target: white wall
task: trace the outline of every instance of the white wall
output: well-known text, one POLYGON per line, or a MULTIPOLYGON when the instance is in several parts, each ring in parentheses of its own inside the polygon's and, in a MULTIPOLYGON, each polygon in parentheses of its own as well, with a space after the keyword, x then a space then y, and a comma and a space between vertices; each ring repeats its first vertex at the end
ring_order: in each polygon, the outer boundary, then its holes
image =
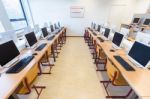
POLYGON ((34 20, 35 23, 40 24, 41 27, 45 22, 53 21, 51 22, 53 23, 59 21, 64 24, 64 25, 68 27, 69 30, 68 33, 69 36, 82 36, 84 32, 84 28, 87 26, 90 26, 90 23, 93 21, 97 23, 102 23, 106 22, 108 17, 107 17, 109 13, 110 5, 108 2, 112 0, 30 0, 30 3, 33 16, 34 20), (85 8, 85 17, 83 18, 71 18, 70 15, 70 7, 72 6, 84 6, 85 8))
POLYGON ((6 31, 12 30, 13 29, 8 17, 8 16, 5 9, 1 0, 0 1, 0 20, 6 31))

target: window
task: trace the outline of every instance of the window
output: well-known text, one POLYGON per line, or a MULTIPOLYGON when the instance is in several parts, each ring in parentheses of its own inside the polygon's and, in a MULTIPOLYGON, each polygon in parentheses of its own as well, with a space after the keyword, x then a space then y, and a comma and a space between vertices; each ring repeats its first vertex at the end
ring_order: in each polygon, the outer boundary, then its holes
POLYGON ((9 18, 12 25, 15 30, 23 29, 23 28, 27 27, 28 24, 24 9, 23 10, 23 5, 21 0, 2 0, 4 5, 9 18))

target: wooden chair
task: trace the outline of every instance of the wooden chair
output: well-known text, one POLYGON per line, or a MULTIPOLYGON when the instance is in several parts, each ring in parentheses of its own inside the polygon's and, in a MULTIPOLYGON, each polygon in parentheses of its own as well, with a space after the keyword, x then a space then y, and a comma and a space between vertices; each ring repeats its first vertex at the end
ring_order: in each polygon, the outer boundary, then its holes
POLYGON ((107 57, 100 45, 97 45, 96 49, 97 47, 96 52, 97 52, 95 62, 97 69, 96 71, 106 71, 106 69, 107 57), (99 68, 102 64, 103 68, 104 69, 99 69, 99 68), (99 65, 100 65, 100 66, 99 67, 99 65))
POLYGON ((52 65, 53 67, 54 65, 55 64, 51 64, 49 58, 50 58, 52 54, 51 47, 49 47, 45 54, 41 59, 39 63, 39 65, 46 66, 50 67, 49 68, 49 72, 43 72, 38 74, 51 74, 52 65))
POLYGON ((119 98, 126 98, 131 94, 132 90, 131 88, 128 93, 126 95, 114 96, 116 95, 112 96, 114 95, 109 95, 108 90, 107 89, 110 84, 112 84, 114 86, 128 86, 128 84, 121 74, 119 70, 113 65, 109 59, 107 59, 107 64, 106 69, 107 67, 107 72, 109 79, 108 81, 101 81, 101 83, 103 83, 105 89, 107 94, 106 98, 116 98, 114 99, 119 98))

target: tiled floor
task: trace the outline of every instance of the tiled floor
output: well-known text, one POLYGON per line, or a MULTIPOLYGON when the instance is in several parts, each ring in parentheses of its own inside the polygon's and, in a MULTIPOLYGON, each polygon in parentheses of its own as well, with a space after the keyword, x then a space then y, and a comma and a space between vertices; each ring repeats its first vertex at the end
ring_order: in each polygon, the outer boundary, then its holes
MULTIPOLYGON (((47 87, 42 93, 40 97, 40 99, 105 99, 105 90, 104 92, 103 87, 99 82, 99 80, 95 71, 95 66, 93 63, 92 57, 91 55, 88 47, 84 41, 84 39, 79 37, 68 37, 67 40, 66 44, 63 47, 60 53, 56 63, 52 70, 52 74, 50 75, 45 75, 41 76, 36 79, 35 84, 41 85, 45 85, 47 87)), ((36 99, 36 95, 34 90, 31 91, 33 92, 29 95, 19 97, 22 99, 36 99)))
MULTIPOLYGON (((105 95, 106 93, 103 86, 99 82, 100 80, 105 79, 106 79, 106 73, 96 73, 95 64, 93 64, 93 61, 92 56, 88 47, 83 38, 79 37, 68 37, 67 40, 66 44, 63 47, 60 53, 56 63, 52 70, 52 74, 50 75, 43 75, 38 77, 34 83, 34 84, 39 85, 44 85, 47 87, 46 88, 42 93, 40 97, 40 99, 105 99, 105 95)), ((20 98, 23 99, 36 99, 37 97, 35 90, 32 90, 32 93, 28 95, 21 95, 20 98)), ((119 89, 116 93, 121 95, 123 93, 124 95, 126 89, 129 90, 126 88, 119 88, 119 89)), ((111 89, 113 93, 115 92, 114 89, 111 89)), ((129 97, 128 99, 134 99, 130 97, 129 97)), ((116 91, 116 86, 115 89, 116 91)))

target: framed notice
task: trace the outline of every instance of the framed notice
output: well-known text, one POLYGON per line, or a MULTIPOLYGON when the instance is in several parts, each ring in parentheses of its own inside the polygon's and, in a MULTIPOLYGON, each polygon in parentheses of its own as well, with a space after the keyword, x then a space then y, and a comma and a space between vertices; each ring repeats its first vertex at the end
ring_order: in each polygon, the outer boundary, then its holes
POLYGON ((84 11, 85 11, 84 7, 80 6, 71 6, 70 9, 70 16, 73 18, 84 18, 84 11))

